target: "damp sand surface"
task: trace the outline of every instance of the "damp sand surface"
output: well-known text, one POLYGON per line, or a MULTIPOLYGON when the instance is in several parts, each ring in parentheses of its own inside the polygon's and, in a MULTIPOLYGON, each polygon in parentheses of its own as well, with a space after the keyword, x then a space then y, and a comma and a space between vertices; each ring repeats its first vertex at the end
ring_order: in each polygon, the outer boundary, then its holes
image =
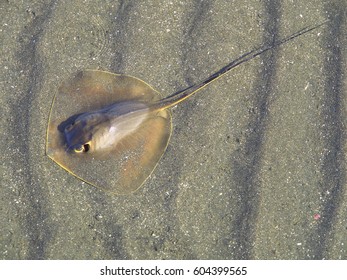
POLYGON ((49 1, 3 1, 0 5, 0 47, 1 149, 1 167, 0 258, 7 259, 347 259, 346 145, 346 37, 346 16, 347 4, 343 1, 310 1, 280 5, 275 1, 247 1, 240 3, 228 1, 117 1, 49 1), (127 196, 111 196, 78 180, 59 167, 45 155, 45 138, 49 111, 54 94, 62 82, 80 69, 99 69, 138 77, 166 96, 199 82, 245 52, 292 33, 308 25, 323 21, 329 17, 331 21, 325 26, 301 37, 240 67, 172 110, 173 132, 168 148, 152 175, 138 192, 127 196))

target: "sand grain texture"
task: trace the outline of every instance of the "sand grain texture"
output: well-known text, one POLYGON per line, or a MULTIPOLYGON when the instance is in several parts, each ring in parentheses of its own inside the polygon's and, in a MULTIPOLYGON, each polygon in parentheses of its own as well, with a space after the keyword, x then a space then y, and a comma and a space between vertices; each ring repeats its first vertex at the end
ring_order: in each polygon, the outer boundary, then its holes
POLYGON ((0 1, 0 31, 1 165, 0 258, 5 259, 341 259, 347 259, 346 138, 346 112, 347 5, 345 1, 297 1, 282 5, 275 1, 119 1, 72 1, 36 1, 0 1), (306 26, 323 21, 329 17, 331 21, 325 27, 318 29, 243 65, 173 110, 173 134, 168 148, 156 169, 142 189, 130 196, 110 196, 75 179, 45 156, 45 134, 52 97, 61 83, 79 69, 102 69, 135 76, 147 82, 165 96, 198 82, 247 51, 292 33, 306 26))

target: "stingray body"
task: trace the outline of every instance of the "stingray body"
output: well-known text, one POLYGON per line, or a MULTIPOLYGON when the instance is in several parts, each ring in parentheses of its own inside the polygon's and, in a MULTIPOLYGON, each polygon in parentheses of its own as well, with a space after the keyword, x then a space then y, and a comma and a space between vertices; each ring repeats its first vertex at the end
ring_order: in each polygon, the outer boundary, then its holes
POLYGON ((239 65, 275 47, 283 44, 322 25, 322 24, 316 26, 303 29, 269 46, 263 47, 247 53, 230 63, 203 81, 182 91, 162 99, 159 93, 146 83, 134 77, 96 70, 87 70, 76 73, 73 77, 62 84, 54 98, 51 108, 47 132, 47 139, 46 152, 49 157, 66 170, 83 181, 114 194, 129 194, 138 189, 149 176, 154 169, 167 147, 171 133, 171 116, 169 108, 181 102, 239 65))

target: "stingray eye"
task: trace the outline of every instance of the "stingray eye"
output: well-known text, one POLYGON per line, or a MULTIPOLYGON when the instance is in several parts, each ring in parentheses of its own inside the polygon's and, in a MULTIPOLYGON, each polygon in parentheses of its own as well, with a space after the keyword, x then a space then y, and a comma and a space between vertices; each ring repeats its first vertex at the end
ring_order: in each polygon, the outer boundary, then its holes
POLYGON ((74 152, 77 153, 85 153, 89 151, 90 150, 90 146, 89 142, 87 143, 86 143, 75 148, 74 147, 74 152))
POLYGON ((83 148, 84 152, 88 152, 90 149, 90 145, 91 144, 87 143, 83 145, 83 148))
POLYGON ((84 152, 84 145, 81 145, 79 146, 75 148, 74 149, 75 154, 76 153, 80 153, 84 152))

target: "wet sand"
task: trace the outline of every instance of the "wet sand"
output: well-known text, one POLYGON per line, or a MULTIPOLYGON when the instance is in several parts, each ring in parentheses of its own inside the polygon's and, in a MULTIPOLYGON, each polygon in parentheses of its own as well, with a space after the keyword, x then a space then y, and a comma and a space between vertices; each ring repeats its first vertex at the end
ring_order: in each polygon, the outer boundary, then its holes
POLYGON ((306 1, 278 5, 278 1, 247 1, 240 3, 229 1, 108 1, 70 1, 3 1, 0 5, 0 35, 1 47, 0 76, 1 120, 1 172, 0 253, 2 259, 347 259, 346 138, 346 60, 347 4, 343 1, 306 1), (74 178, 45 156, 45 137, 50 105, 59 85, 73 73, 81 69, 101 69, 135 76, 147 82, 165 96, 183 89, 205 78, 245 52, 290 34, 306 26, 321 22, 331 17, 328 24, 240 67, 172 110, 173 120, 173 133, 167 150, 154 172, 139 191, 130 196, 111 196, 74 178))

